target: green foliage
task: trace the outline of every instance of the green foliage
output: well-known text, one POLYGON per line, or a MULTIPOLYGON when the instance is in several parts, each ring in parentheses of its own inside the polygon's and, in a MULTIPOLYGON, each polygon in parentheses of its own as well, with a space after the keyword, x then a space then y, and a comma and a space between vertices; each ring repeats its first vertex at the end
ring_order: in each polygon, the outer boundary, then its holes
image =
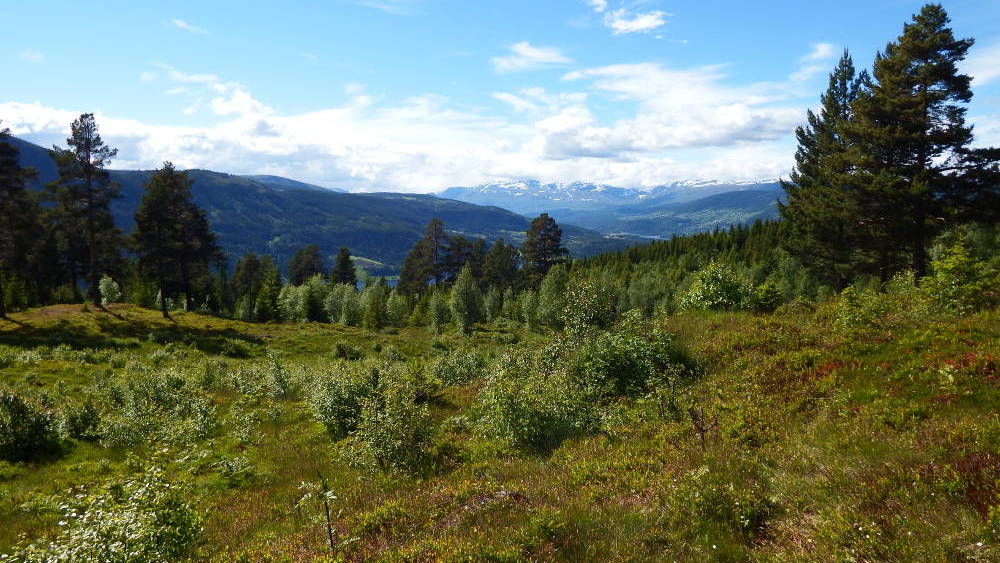
POLYGON ((766 280, 754 288, 750 296, 748 305, 751 310, 762 312, 771 312, 778 308, 782 303, 783 298, 781 292, 776 285, 770 280, 766 280))
POLYGON ((681 300, 681 307, 690 310, 719 310, 728 311, 737 310, 745 307, 750 294, 750 290, 745 282, 739 277, 731 266, 714 260, 696 273, 693 283, 681 300))
POLYGON ((99 283, 99 287, 101 296, 102 304, 105 305, 118 302, 122 296, 119 286, 110 276, 103 275, 99 283))
POLYGON ((568 272, 563 264, 555 264, 543 278, 538 291, 538 307, 536 317, 540 325, 559 331, 563 325, 562 312, 567 299, 566 291, 569 278, 568 272))
POLYGON ((881 291, 876 288, 859 288, 851 285, 842 292, 837 300, 828 306, 822 313, 831 316, 835 325, 846 332, 890 327, 899 323, 911 320, 924 319, 929 316, 930 303, 926 293, 914 286, 912 274, 907 272, 896 276, 881 291))
POLYGON ((482 317, 482 296, 473 277, 471 266, 467 263, 462 269, 456 282, 451 291, 449 304, 452 317, 459 332, 463 334, 470 333, 474 324, 478 323, 482 317))
POLYGON ((434 334, 440 334, 444 332, 450 320, 450 310, 443 292, 438 290, 432 290, 432 294, 429 300, 427 314, 429 327, 434 334))
POLYGON ((137 477, 112 485, 98 495, 79 494, 64 506, 63 525, 60 532, 46 541, 25 546, 8 555, 0 555, 0 561, 24 563, 35 562, 77 562, 140 563, 179 560, 190 554, 201 539, 202 531, 202 516, 195 510, 184 488, 165 479, 162 470, 153 467, 137 477))
POLYGON ((438 359, 431 367, 431 373, 432 377, 448 386, 463 385, 484 376, 486 372, 486 359, 474 349, 455 349, 449 351, 438 359))
POLYGON ((988 307, 1000 300, 1000 274, 972 256, 964 240, 960 239, 945 249, 931 264, 931 275, 921 280, 922 287, 930 297, 936 307, 948 313, 961 315, 988 307))
POLYGON ((0 388, 0 460, 17 461, 29 460, 58 452, 62 446, 55 416, 44 408, 22 396, 0 388))
POLYGON ((583 280, 571 283, 566 290, 562 310, 559 314, 562 324, 568 333, 575 334, 580 334, 593 329, 603 329, 611 326, 617 315, 614 293, 608 285, 594 280, 583 280))
POLYGON ((356 428, 353 434, 355 459, 365 465, 385 471, 397 471, 418 472, 427 462, 427 449, 433 429, 428 406, 415 402, 420 391, 410 380, 389 380, 382 387, 381 392, 370 395, 362 400, 356 428))

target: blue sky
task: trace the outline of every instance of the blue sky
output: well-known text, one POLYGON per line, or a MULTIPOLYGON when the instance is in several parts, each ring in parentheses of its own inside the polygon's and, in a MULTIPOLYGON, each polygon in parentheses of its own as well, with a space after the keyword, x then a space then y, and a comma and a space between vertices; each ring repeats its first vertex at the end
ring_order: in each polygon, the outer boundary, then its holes
MULTIPOLYGON (((154 167, 166 159, 186 168, 205 168, 234 173, 267 173, 356 190, 428 191, 495 180, 592 181, 639 188, 695 178, 739 179, 770 178, 788 173, 795 145, 792 133, 825 87, 826 76, 846 46, 859 66, 868 66, 876 51, 892 40, 923 3, 899 0, 762 2, 638 0, 331 0, 324 2, 212 2, 0 2, 0 60, 4 76, 0 99, 0 120, 20 136, 46 145, 62 141, 73 118, 83 111, 96 112, 106 141, 121 149, 116 167, 154 167)), ((957 35, 978 40, 964 69, 975 77, 975 99, 969 111, 981 144, 1000 145, 1000 1, 960 0, 946 3, 957 35)))

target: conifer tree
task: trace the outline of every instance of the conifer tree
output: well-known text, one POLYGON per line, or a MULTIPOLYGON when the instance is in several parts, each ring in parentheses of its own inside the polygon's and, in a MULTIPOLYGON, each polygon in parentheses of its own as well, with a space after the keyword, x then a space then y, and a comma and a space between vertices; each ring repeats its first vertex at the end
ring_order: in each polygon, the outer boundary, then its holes
POLYGON ((821 110, 817 113, 807 111, 807 124, 795 129, 799 145, 795 155, 796 165, 788 182, 783 181, 782 186, 786 193, 786 203, 778 202, 779 213, 789 224, 793 234, 787 241, 789 250, 813 268, 813 272, 825 278, 832 287, 843 289, 855 274, 857 257, 853 250, 858 234, 857 223, 859 200, 857 191, 846 176, 849 172, 849 162, 846 156, 848 145, 842 129, 851 119, 851 105, 856 99, 860 86, 867 81, 866 76, 856 80, 853 61, 846 51, 830 76, 828 88, 821 98, 821 110))
POLYGON ((100 136, 94 115, 89 113, 82 115, 71 124, 71 136, 67 139, 68 149, 53 148, 50 152, 58 168, 59 178, 48 186, 50 195, 62 213, 75 220, 83 232, 87 247, 87 266, 88 296, 95 306, 101 305, 98 287, 98 273, 105 269, 108 254, 117 254, 120 243, 120 231, 116 230, 110 210, 111 201, 121 196, 119 186, 113 181, 105 168, 117 156, 117 149, 107 147, 100 136))
POLYGON ((862 199, 863 221, 878 225, 880 238, 869 241, 879 255, 879 266, 883 276, 896 266, 889 251, 901 250, 906 255, 917 280, 927 274, 927 247, 932 237, 969 202, 979 199, 985 190, 997 190, 996 185, 968 181, 976 174, 969 171, 969 156, 989 157, 989 153, 969 151, 968 146, 973 141, 972 128, 965 124, 966 105, 971 99, 970 77, 959 72, 957 67, 973 43, 973 39, 956 39, 949 27, 949 17, 940 4, 928 4, 904 27, 902 35, 875 58, 871 87, 860 92, 853 106, 853 119, 845 131, 852 147, 850 153, 862 199))
POLYGON ((140 268, 157 282, 161 295, 161 310, 165 318, 169 318, 166 302, 168 297, 178 290, 184 293, 188 310, 192 303, 192 275, 198 269, 207 270, 212 261, 218 258, 221 254, 204 213, 191 199, 190 180, 185 172, 177 171, 169 161, 162 168, 154 173, 146 186, 146 190, 135 216, 136 227, 132 237, 132 245, 139 259, 140 268))
POLYGON ((542 281, 538 294, 538 301, 536 318, 541 325, 557 330, 562 327, 561 315, 564 305, 565 295, 569 278, 566 268, 561 264, 556 264, 549 271, 542 281))
POLYGON ((350 250, 346 247, 341 247, 336 258, 335 264, 331 274, 331 282, 337 284, 357 285, 357 279, 354 262, 351 257, 350 250))
POLYGON ((494 243, 486 254, 484 260, 482 277, 485 283, 502 290, 512 287, 516 282, 518 271, 518 250, 512 245, 507 245, 502 238, 494 243))
POLYGON ((561 243, 562 232, 553 218, 546 213, 543 213, 532 221, 521 250, 524 264, 524 273, 528 287, 536 287, 552 266, 565 260, 568 253, 561 243))
POLYGON ((299 249, 293 256, 288 265, 288 270, 289 282, 293 285, 301 285, 314 275, 325 273, 325 268, 322 257, 318 245, 310 244, 299 249))
POLYGON ((401 270, 398 286, 399 290, 407 294, 417 294, 423 292, 429 280, 439 284, 446 280, 447 268, 447 258, 449 246, 449 239, 444 230, 443 222, 439 219, 435 218, 428 223, 423 236, 412 248, 405 259, 401 270))
POLYGON ((384 327, 386 323, 386 313, 387 287, 383 278, 377 282, 369 285, 365 290, 362 296, 363 320, 364 327, 371 330, 378 330, 384 327))
POLYGON ((34 176, 34 171, 22 168, 19 163, 19 153, 16 147, 9 142, 9 130, 0 129, 0 318, 6 318, 6 292, 4 286, 5 276, 15 272, 23 282, 27 272, 31 251, 40 234, 39 211, 38 203, 25 187, 25 182, 34 176))
POLYGON ((466 264, 462 269, 452 289, 449 304, 453 319, 460 333, 468 334, 474 325, 481 320, 482 312, 482 296, 479 290, 470 264, 466 264))
POLYGON ((499 319, 501 315, 502 305, 502 295, 496 286, 490 286, 484 298, 484 314, 486 322, 490 324, 496 323, 499 319))
POLYGON ((449 309, 449 305, 443 291, 439 288, 434 288, 431 292, 427 307, 428 324, 434 334, 441 334, 445 329, 449 321, 450 314, 449 309))

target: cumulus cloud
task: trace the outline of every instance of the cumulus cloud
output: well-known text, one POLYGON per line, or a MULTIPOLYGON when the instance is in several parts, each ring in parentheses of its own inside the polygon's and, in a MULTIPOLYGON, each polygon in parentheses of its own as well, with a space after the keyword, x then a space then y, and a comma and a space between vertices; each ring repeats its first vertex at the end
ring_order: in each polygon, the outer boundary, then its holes
POLYGON ((970 54, 962 64, 961 70, 965 73, 971 75, 975 86, 982 86, 1000 77, 1000 41, 989 45, 981 47, 975 46, 970 50, 970 54))
POLYGON ((602 13, 606 11, 608 6, 607 0, 586 0, 586 2, 594 11, 598 13, 602 13))
POLYGON ((618 9, 605 13, 604 19, 604 25, 612 30, 615 35, 635 33, 648 33, 658 29, 666 24, 666 19, 670 14, 658 10, 640 13, 633 13, 625 9, 618 9))
MULTIPOLYGON (((249 88, 211 73, 190 73, 165 65, 156 66, 150 83, 183 102, 184 111, 198 116, 199 126, 160 126, 98 113, 104 139, 121 149, 117 167, 150 169, 169 159, 184 168, 207 168, 231 173, 274 174, 325 185, 364 190, 430 191, 456 185, 471 185, 496 179, 533 177, 545 181, 585 180, 625 186, 652 186, 676 180, 709 177, 725 180, 777 176, 787 172, 794 152, 793 132, 818 90, 808 87, 800 98, 793 77, 777 82, 735 83, 724 65, 677 68, 655 63, 634 63, 585 68, 565 74, 556 89, 524 88, 492 94, 499 103, 488 110, 460 109, 447 98, 431 94, 393 101, 358 84, 344 85, 345 102, 308 113, 285 114, 253 96, 249 88), (603 118, 597 107, 615 106, 617 119, 603 118)), ((0 102, 0 114, 14 133, 41 144, 62 142, 74 117, 91 108, 56 108, 36 103, 0 102)), ((789 60, 791 68, 808 64, 789 60)))
POLYGON ((208 34, 207 30, 189 23, 183 20, 174 18, 170 22, 176 27, 190 33, 199 34, 208 34))
POLYGON ((572 59, 566 56, 557 47, 535 46, 524 40, 509 47, 511 54, 490 59, 497 73, 505 73, 534 70, 571 63, 572 59))

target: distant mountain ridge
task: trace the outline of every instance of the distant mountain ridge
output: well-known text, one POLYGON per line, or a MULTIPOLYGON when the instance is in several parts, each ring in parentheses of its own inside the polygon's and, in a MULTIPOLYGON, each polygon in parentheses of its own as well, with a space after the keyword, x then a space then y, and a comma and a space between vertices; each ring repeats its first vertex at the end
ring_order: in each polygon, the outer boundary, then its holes
POLYGON ((778 180, 764 180, 740 182, 721 182, 714 180, 692 180, 671 183, 645 190, 582 182, 545 184, 537 181, 495 182, 472 187, 454 187, 438 192, 439 196, 482 205, 493 205, 527 215, 548 213, 558 220, 597 230, 606 234, 624 234, 644 237, 665 238, 675 234, 688 234, 761 219, 777 218, 776 203, 782 193, 778 180))
MULTIPOLYGON (((295 251, 307 244, 319 245, 329 265, 340 246, 348 246, 353 254, 381 264, 375 274, 395 273, 412 246, 422 235, 425 225, 434 217, 440 218, 449 232, 469 237, 483 237, 491 241, 502 237, 509 241, 521 242, 530 223, 529 219, 507 210, 421 194, 379 193, 347 193, 275 176, 243 176, 196 169, 187 171, 191 179, 194 201, 203 208, 231 264, 248 251, 272 255, 283 267, 295 251)), ((117 226, 127 232, 135 226, 133 218, 146 185, 154 170, 110 170, 112 178, 122 186, 122 198, 113 202, 112 211, 117 226)), ((593 230, 563 224, 564 242, 574 256, 584 256, 636 244, 634 238, 605 236, 593 230)), ((47 149, 15 137, 12 141, 21 153, 21 164, 38 170, 38 178, 32 185, 37 189, 57 178, 57 171, 47 149)))

